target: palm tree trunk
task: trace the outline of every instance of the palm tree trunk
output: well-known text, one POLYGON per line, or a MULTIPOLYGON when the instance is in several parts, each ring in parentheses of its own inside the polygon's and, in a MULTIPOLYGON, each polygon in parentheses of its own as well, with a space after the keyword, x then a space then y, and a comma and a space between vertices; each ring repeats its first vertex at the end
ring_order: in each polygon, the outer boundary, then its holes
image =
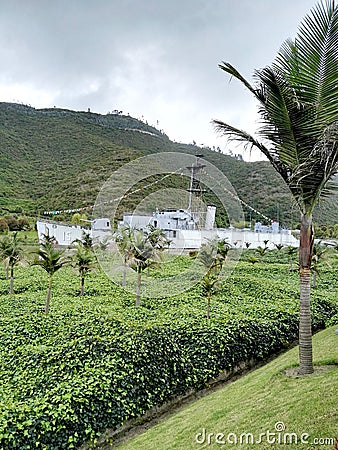
POLYGON ((45 310, 45 314, 48 314, 49 310, 50 299, 51 297, 52 281, 52 277, 50 274, 49 279, 49 281, 47 293, 46 299, 45 310))
POLYGON ((124 261, 123 271, 122 286, 125 287, 126 285, 126 279, 127 267, 127 263, 128 262, 124 261))
POLYGON ((299 374, 309 374, 313 373, 312 333, 311 324, 310 297, 311 269, 311 262, 314 239, 311 214, 307 216, 304 214, 301 220, 299 257, 300 273, 300 307, 299 330, 299 374))
POLYGON ((83 276, 81 277, 80 292, 80 296, 83 296, 84 294, 84 289, 85 277, 83 276))
POLYGON ((10 268, 10 295, 13 295, 14 293, 14 268, 12 265, 10 268))
POLYGON ((6 274, 6 280, 9 280, 9 266, 5 261, 4 263, 4 267, 6 274))
POLYGON ((207 299, 207 319, 210 319, 210 292, 208 292, 207 299))
POLYGON ((138 268, 137 275, 137 280, 136 297, 136 306, 140 306, 140 301, 141 283, 141 272, 138 268))

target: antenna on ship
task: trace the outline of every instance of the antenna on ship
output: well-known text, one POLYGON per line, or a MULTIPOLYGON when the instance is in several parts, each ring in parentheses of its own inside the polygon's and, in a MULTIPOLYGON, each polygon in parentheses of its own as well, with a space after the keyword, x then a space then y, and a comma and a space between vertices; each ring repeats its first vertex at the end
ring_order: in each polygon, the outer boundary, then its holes
POLYGON ((200 163, 200 158, 204 158, 202 154, 196 154, 196 162, 186 168, 190 171, 190 182, 188 191, 189 193, 189 197, 187 210, 192 214, 196 223, 199 222, 201 216, 200 211, 192 212, 192 208, 193 196, 195 196, 197 200, 199 205, 200 205, 202 201, 202 197, 205 190, 202 189, 200 179, 200 171, 207 165, 200 163))

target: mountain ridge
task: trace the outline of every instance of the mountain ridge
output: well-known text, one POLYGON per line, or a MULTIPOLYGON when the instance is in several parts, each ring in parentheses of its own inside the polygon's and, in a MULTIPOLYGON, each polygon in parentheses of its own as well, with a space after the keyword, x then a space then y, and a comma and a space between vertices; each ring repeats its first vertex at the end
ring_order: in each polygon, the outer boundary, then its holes
MULTIPOLYGON (((0 103, 0 214, 13 213, 39 215, 45 210, 80 208, 94 203, 101 186, 118 167, 138 157, 157 152, 181 152, 193 155, 203 153, 205 159, 220 169, 227 177, 235 189, 239 197, 254 208, 271 218, 276 218, 290 226, 299 221, 299 215, 286 185, 267 161, 248 162, 214 151, 207 147, 172 142, 164 132, 142 121, 118 112, 103 115, 98 113, 55 108, 36 109, 30 106, 12 103, 0 103)), ((337 195, 321 202, 320 208, 316 208, 315 217, 319 224, 331 224, 338 223, 337 195)), ((257 219, 249 208, 245 212, 247 218, 257 219)), ((133 199, 128 205, 133 208, 133 199)))

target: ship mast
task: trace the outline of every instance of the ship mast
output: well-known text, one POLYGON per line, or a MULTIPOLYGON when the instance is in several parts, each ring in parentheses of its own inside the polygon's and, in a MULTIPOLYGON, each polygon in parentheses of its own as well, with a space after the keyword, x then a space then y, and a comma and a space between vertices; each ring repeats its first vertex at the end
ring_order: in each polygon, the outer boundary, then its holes
POLYGON ((199 161, 204 156, 201 154, 196 154, 196 162, 186 168, 190 171, 190 182, 188 191, 189 193, 189 197, 187 210, 194 216, 194 219, 197 223, 200 219, 200 211, 192 212, 192 208, 193 196, 197 197, 197 200, 202 201, 202 196, 205 191, 201 187, 200 177, 199 177, 201 169, 207 166, 199 161))

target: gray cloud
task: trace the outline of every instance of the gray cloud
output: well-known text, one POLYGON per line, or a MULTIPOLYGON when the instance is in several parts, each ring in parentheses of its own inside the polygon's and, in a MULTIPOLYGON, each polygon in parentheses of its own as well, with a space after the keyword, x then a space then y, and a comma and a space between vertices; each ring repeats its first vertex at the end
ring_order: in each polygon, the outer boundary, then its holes
POLYGON ((199 143, 224 146, 223 140, 217 139, 210 123, 212 118, 219 118, 252 131, 255 127, 255 108, 247 93, 235 82, 231 83, 217 66, 223 60, 230 61, 246 76, 250 78, 254 70, 271 62, 283 41, 294 34, 301 19, 314 4, 312 0, 285 1, 263 0, 170 0, 57 0, 53 1, 39 0, 0 0, 0 58, 1 62, 0 81, 0 95, 4 101, 19 100, 37 107, 57 106, 75 109, 90 109, 102 113, 117 108, 138 117, 142 115, 151 123, 159 122, 172 139, 190 142, 194 139, 199 143))

